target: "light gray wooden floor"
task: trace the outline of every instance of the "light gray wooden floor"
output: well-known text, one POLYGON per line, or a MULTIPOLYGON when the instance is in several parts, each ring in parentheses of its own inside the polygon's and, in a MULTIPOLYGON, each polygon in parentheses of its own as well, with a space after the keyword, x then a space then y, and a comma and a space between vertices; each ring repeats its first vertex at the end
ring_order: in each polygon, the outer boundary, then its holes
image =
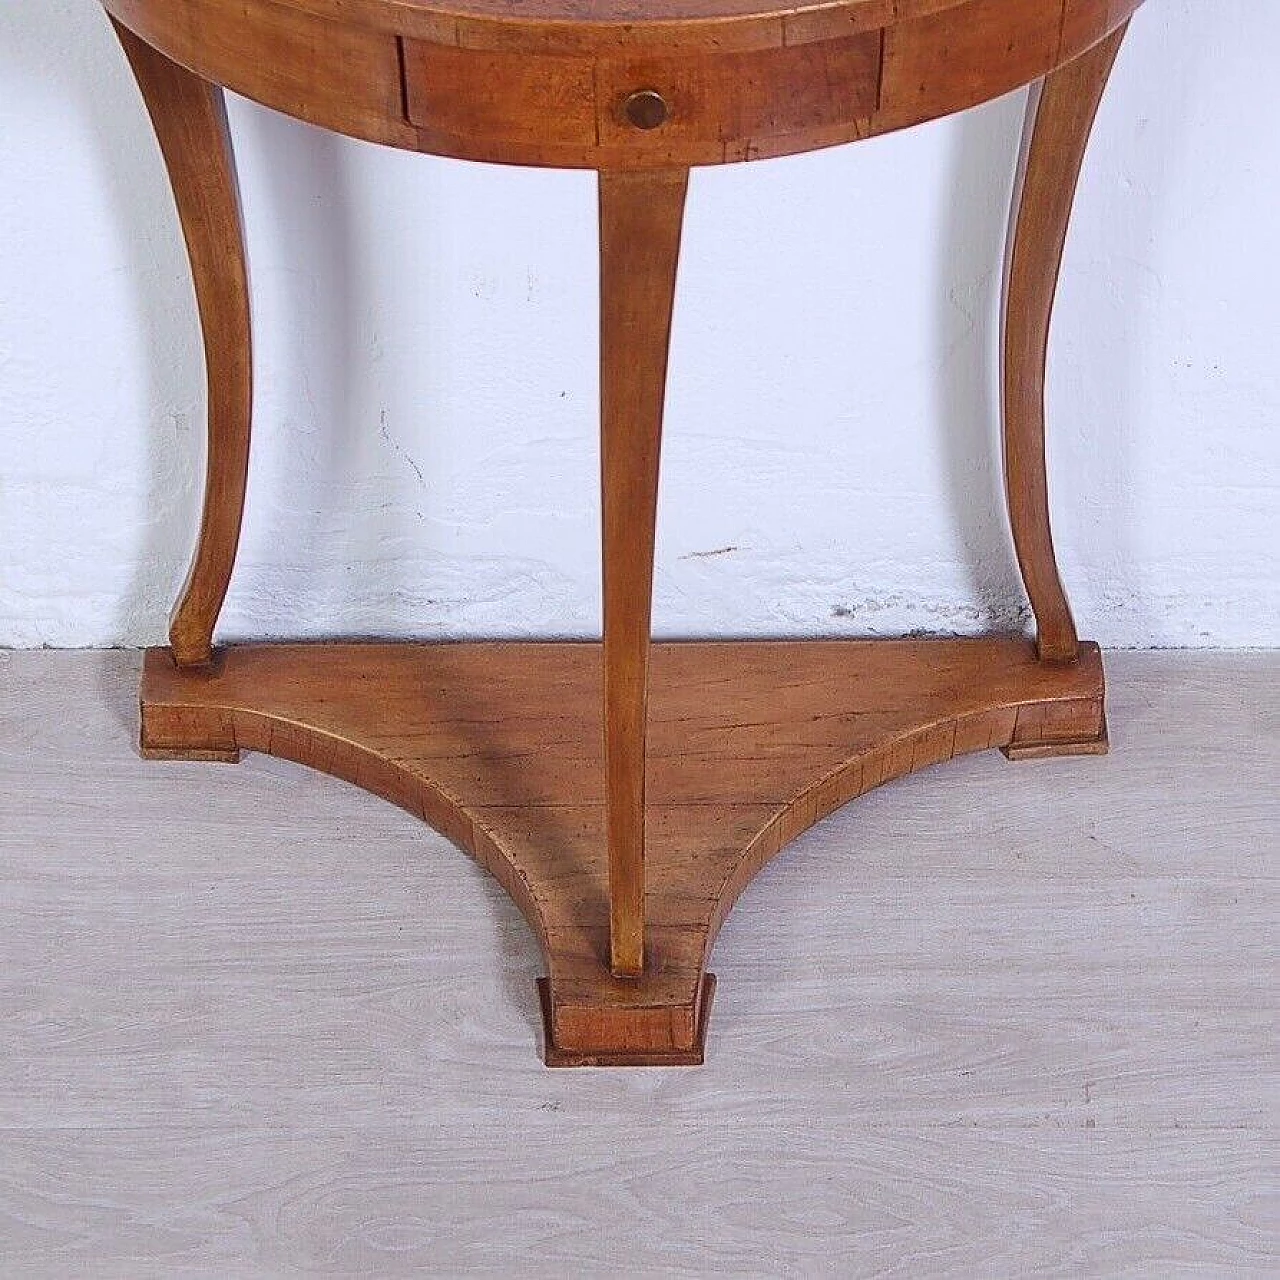
POLYGON ((809 834, 765 872, 733 915, 714 956, 720 980, 705 1069, 548 1073, 537 1058, 536 949, 515 910, 469 861, 406 815, 343 784, 258 756, 229 766, 141 763, 132 751, 137 654, 0 654, 0 1275, 650 1275, 1277 1275, 1276 851, 1280 845, 1280 657, 1114 655, 1111 758, 1009 765, 996 755, 969 758, 875 792, 809 834))

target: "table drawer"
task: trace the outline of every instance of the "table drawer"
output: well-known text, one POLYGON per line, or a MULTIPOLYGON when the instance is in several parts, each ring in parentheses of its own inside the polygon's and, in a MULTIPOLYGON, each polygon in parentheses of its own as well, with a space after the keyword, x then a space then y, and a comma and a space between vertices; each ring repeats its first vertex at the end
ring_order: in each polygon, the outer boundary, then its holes
POLYGON ((879 100, 883 35, 879 30, 793 48, 711 54, 607 59, 468 50, 409 40, 404 41, 405 100, 408 117, 428 149, 473 158, 578 166, 720 163, 778 149, 769 140, 836 127, 875 113, 879 100))

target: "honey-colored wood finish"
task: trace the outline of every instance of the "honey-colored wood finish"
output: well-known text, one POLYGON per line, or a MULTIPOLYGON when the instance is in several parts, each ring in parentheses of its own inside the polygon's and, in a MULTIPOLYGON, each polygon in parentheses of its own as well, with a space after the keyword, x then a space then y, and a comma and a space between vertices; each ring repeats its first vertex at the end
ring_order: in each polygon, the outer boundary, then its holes
POLYGON ((619 975, 639 975, 644 969, 644 915, 645 749, 648 661, 661 436, 670 332, 688 172, 642 171, 600 175, 601 301, 601 414, 604 724, 613 970, 619 975))
POLYGON ((705 969, 713 940, 738 895, 776 852, 819 819, 884 782, 968 752, 1010 746, 1051 749, 1098 741, 1103 731, 1103 673, 1097 647, 1087 646, 1076 664, 1039 663, 1030 641, 994 640, 661 644, 653 646, 647 765, 647 961, 642 977, 615 977, 610 956, 610 875, 601 748, 601 646, 592 644, 284 645, 231 647, 209 671, 182 672, 162 648, 148 652, 142 690, 142 747, 151 756, 234 759, 240 751, 263 751, 332 773, 403 806, 472 854, 506 888, 540 939, 549 972, 548 1060, 553 1063, 685 1063, 701 1060, 708 994, 705 969))
POLYGON ((235 165, 222 91, 173 63, 117 22, 115 28, 140 88, 164 156, 188 250, 202 328, 207 378, 207 433, 205 489, 200 533, 192 565, 171 617, 169 638, 176 660, 183 666, 209 662, 215 626, 228 589, 240 536, 248 472, 252 403, 252 360, 248 282, 235 165))
POLYGON ((149 653, 142 691, 143 752, 152 757, 234 761, 244 749, 269 752, 333 773, 407 807, 475 856, 506 888, 537 932, 546 957, 546 1058, 551 1065, 671 1065, 701 1061, 714 981, 705 971, 710 947, 736 896, 777 849, 829 811, 887 780, 965 752, 997 746, 1013 759, 1104 752, 1107 742, 1100 654, 1077 639, 1050 540, 1044 442, 1044 364, 1050 316, 1076 180, 1104 84, 1137 0, 809 0, 771 8, 765 0, 106 0, 155 120, 189 242, 210 362, 210 463, 204 531, 168 650, 149 653), (249 301, 221 85, 330 130, 407 149, 485 161, 598 169, 600 179, 603 644, 211 647, 235 554, 249 443, 249 301), (1004 316, 1004 418, 1010 519, 1040 638, 856 643, 650 645, 651 607, 664 392, 689 167, 805 151, 930 120, 1029 84, 1035 85, 1009 248, 1004 316))
POLYGON ((1072 661, 1079 643, 1068 600, 1058 571, 1051 532, 1045 442, 1045 384, 1050 323, 1073 200, 1095 116, 1126 30, 1122 26, 1085 54, 1056 71, 1031 90, 1016 188, 1006 267, 1003 309, 1003 376, 1004 464, 1008 507, 1018 561, 1037 624, 1040 655, 1048 661, 1072 661))

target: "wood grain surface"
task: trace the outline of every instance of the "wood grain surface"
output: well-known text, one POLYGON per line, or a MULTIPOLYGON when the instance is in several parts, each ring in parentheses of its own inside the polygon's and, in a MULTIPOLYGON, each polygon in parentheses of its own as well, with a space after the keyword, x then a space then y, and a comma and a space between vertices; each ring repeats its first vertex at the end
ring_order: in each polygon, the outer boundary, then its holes
POLYGON ((404 812, 315 772, 253 755, 238 769, 140 762, 130 750, 139 655, 0 654, 0 1273, 16 1276, 562 1275, 1137 1276, 1275 1274, 1276 1093, 1275 1028, 1280 662, 1275 656, 1110 655, 1116 749, 1110 758, 1009 766, 992 752, 894 782, 812 830, 762 874, 720 936, 713 963, 722 981, 705 1069, 550 1073, 537 1064, 536 944, 513 906, 485 874, 404 812))

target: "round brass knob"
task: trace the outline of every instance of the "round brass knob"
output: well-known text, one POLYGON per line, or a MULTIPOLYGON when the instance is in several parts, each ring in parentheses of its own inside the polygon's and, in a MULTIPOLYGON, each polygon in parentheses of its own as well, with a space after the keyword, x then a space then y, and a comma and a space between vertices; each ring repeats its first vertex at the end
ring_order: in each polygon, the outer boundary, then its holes
POLYGON ((631 94, 623 103, 623 111, 626 117, 634 127, 646 131, 658 128, 668 121, 670 113, 668 106, 661 94, 653 90, 641 90, 631 94))

